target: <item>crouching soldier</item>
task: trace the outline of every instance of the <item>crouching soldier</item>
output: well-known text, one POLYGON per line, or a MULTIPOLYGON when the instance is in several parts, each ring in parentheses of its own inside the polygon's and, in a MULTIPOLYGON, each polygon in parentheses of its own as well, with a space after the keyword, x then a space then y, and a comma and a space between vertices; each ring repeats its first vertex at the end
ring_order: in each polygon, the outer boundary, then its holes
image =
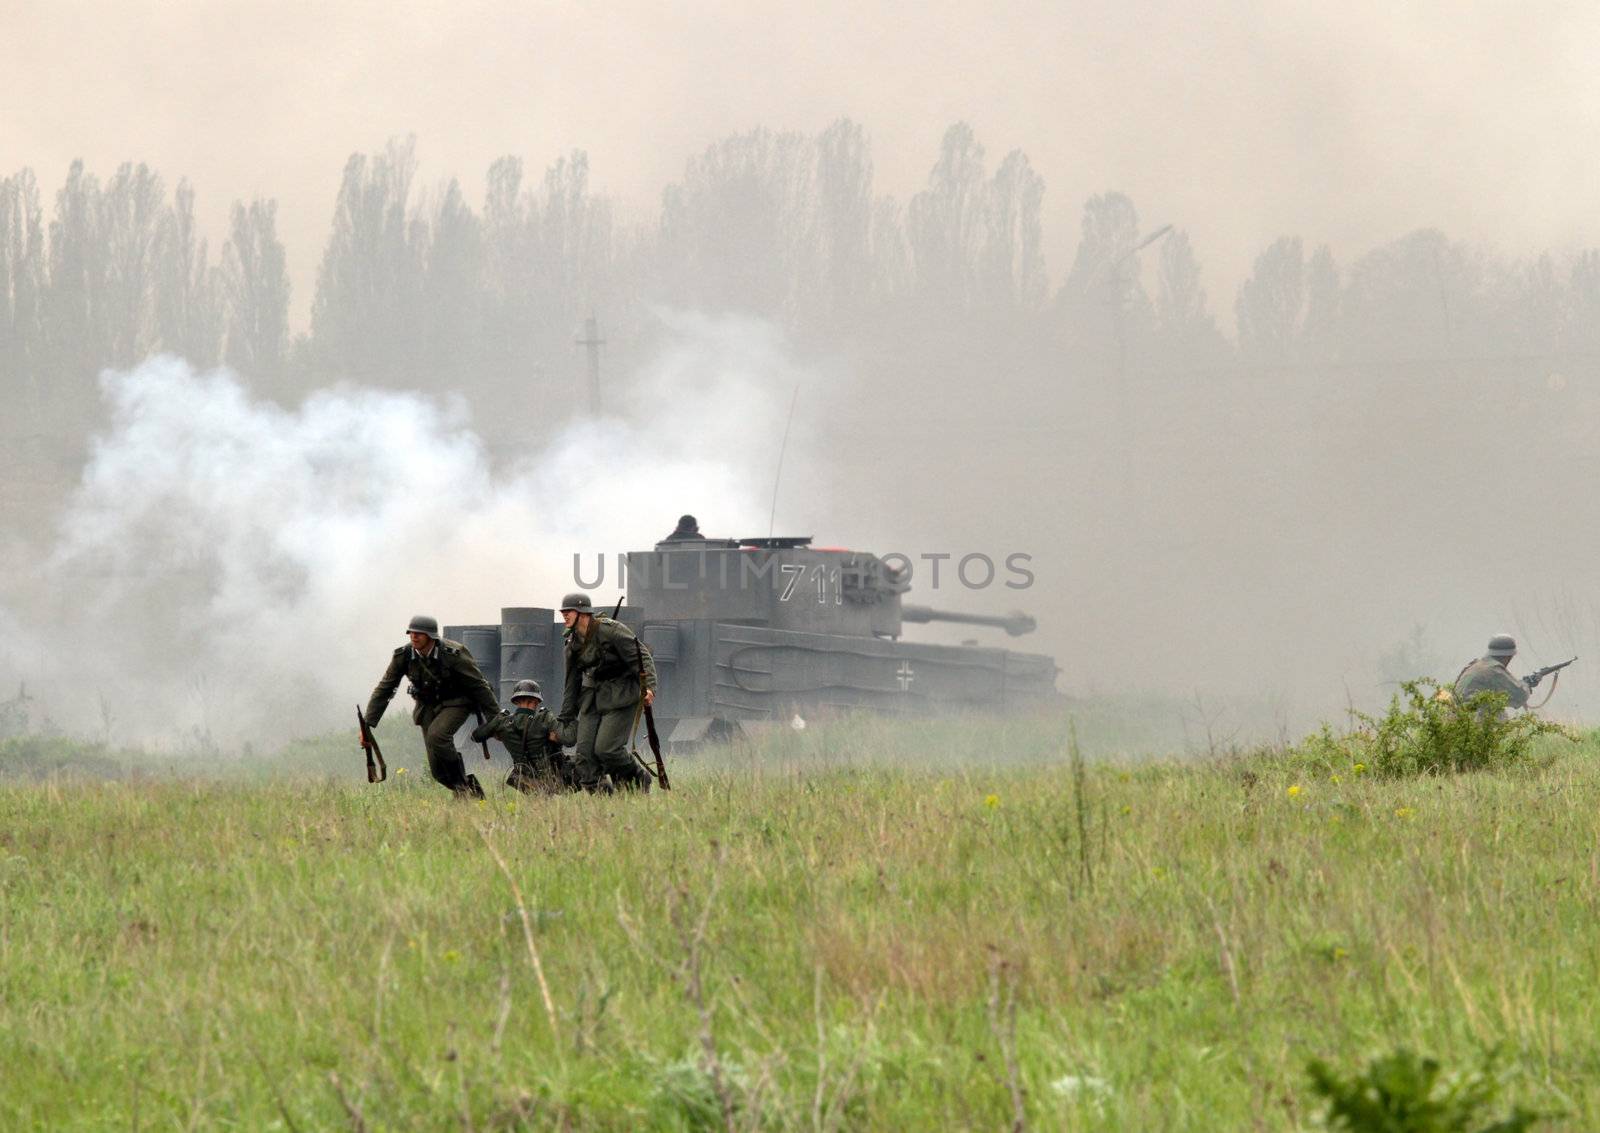
POLYGON ((626 625, 594 611, 590 596, 574 592, 564 597, 561 611, 566 630, 564 693, 559 718, 563 729, 575 728, 575 770, 580 787, 586 791, 605 790, 604 777, 608 774, 614 788, 647 791, 652 779, 627 749, 642 706, 652 704, 656 688, 656 672, 652 656, 626 625))
POLYGON ((1510 635, 1496 634, 1490 639, 1484 656, 1467 664, 1454 681, 1455 699, 1465 705, 1477 695, 1488 693, 1501 694, 1505 699, 1505 712, 1526 707, 1531 691, 1524 681, 1513 677, 1509 672, 1509 664, 1516 654, 1516 642, 1510 635))
POLYGON ((571 764, 563 751, 564 734, 555 716, 542 705, 541 687, 537 681, 528 679, 518 682, 511 695, 512 709, 487 718, 471 734, 472 741, 481 743, 491 738, 498 738, 512 756, 513 766, 505 784, 527 793, 550 793, 574 789, 577 783, 571 764))
POLYGON ((455 746, 454 736, 474 710, 487 717, 499 713, 498 700, 465 645, 440 638, 437 620, 420 614, 412 618, 407 630, 409 643, 395 649, 390 664, 374 689, 364 715, 369 726, 376 727, 403 678, 410 680, 409 694, 414 698, 413 722, 422 729, 431 777, 460 796, 484 797, 476 776, 466 774, 464 759, 455 746))

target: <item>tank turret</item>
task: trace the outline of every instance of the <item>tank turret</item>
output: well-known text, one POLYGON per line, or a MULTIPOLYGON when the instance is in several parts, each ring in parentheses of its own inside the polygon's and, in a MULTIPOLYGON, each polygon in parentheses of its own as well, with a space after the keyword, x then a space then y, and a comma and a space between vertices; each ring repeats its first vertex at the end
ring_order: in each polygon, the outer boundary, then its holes
POLYGON ((909 587, 907 572, 871 554, 842 548, 813 546, 809 535, 659 542, 652 551, 627 554, 624 584, 630 604, 645 607, 651 620, 713 618, 723 622, 784 630, 872 637, 898 637, 901 631, 901 596, 909 587))
MULTIPOLYGON (((910 570, 867 552, 814 545, 810 536, 718 538, 701 535, 692 516, 684 516, 674 531, 650 550, 628 553, 618 587, 628 598, 620 616, 652 651, 660 683, 655 711, 665 739, 674 746, 691 746, 773 722, 845 710, 913 716, 957 709, 1006 710, 1056 701, 1054 658, 968 642, 958 646, 904 640, 902 625, 938 622, 998 628, 1015 637, 1035 630, 1035 619, 1020 612, 1004 615, 966 614, 902 602, 910 586, 910 570)), ((517 679, 532 678, 553 689, 562 688, 561 625, 550 608, 505 608, 500 626, 460 627, 473 635, 474 656, 500 656, 498 679, 503 695, 517 679)))

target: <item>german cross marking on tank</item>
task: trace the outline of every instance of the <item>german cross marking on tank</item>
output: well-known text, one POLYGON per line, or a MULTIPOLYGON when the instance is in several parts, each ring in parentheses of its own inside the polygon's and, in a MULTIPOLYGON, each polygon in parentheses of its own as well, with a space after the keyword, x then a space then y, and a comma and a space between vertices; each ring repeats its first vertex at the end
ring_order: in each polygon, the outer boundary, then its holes
POLYGON ((915 672, 908 661, 902 661, 896 672, 900 691, 908 691, 915 678, 915 672))

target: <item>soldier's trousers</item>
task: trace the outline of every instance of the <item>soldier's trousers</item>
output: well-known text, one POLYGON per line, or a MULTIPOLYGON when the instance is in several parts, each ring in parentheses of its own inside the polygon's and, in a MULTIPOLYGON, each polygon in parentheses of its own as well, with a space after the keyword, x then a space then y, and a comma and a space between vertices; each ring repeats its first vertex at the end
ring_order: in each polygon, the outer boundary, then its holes
POLYGON ((515 762, 505 784, 526 793, 553 794, 575 789, 578 785, 565 760, 558 763, 536 764, 532 762, 515 762))
POLYGON ((576 734, 575 769, 579 785, 586 790, 594 790, 601 784, 603 775, 608 774, 618 788, 648 787, 648 778, 628 751, 628 743, 635 725, 636 711, 634 706, 601 713, 595 707, 595 692, 586 689, 582 696, 576 734))
POLYGON ((458 792, 466 789, 466 771, 464 759, 456 747, 454 736, 472 713, 469 706, 429 706, 423 707, 418 723, 422 729, 431 775, 440 784, 458 792))

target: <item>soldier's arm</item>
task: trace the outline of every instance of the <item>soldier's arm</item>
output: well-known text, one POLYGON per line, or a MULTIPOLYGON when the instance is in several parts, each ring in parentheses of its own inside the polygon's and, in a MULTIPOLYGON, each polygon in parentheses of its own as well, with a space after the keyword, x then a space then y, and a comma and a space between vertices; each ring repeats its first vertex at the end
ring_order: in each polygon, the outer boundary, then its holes
POLYGON ((654 693, 657 689, 657 675, 651 651, 642 641, 637 641, 638 653, 636 660, 642 663, 642 677, 644 690, 654 693))
POLYGON ((1530 698, 1530 689, 1520 680, 1514 677, 1506 669, 1499 669, 1494 676, 1494 691, 1505 693, 1508 708, 1519 709, 1526 706, 1530 698))
POLYGON ((547 709, 542 709, 543 718, 540 724, 549 743, 561 746, 571 746, 575 741, 575 725, 571 722, 564 723, 547 709))
POLYGON ((489 739, 499 737, 508 725, 510 718, 509 714, 504 712, 498 712, 486 717, 472 732, 470 737, 473 743, 483 743, 489 739))
POLYGON ((563 694, 559 717, 564 729, 571 725, 578 715, 581 686, 581 672, 573 660, 571 652, 568 650, 566 657, 563 694))
POLYGON ((374 689, 364 714, 369 726, 375 727, 379 722, 389 702, 393 698, 405 670, 405 645, 396 649, 389 664, 380 680, 374 689))

